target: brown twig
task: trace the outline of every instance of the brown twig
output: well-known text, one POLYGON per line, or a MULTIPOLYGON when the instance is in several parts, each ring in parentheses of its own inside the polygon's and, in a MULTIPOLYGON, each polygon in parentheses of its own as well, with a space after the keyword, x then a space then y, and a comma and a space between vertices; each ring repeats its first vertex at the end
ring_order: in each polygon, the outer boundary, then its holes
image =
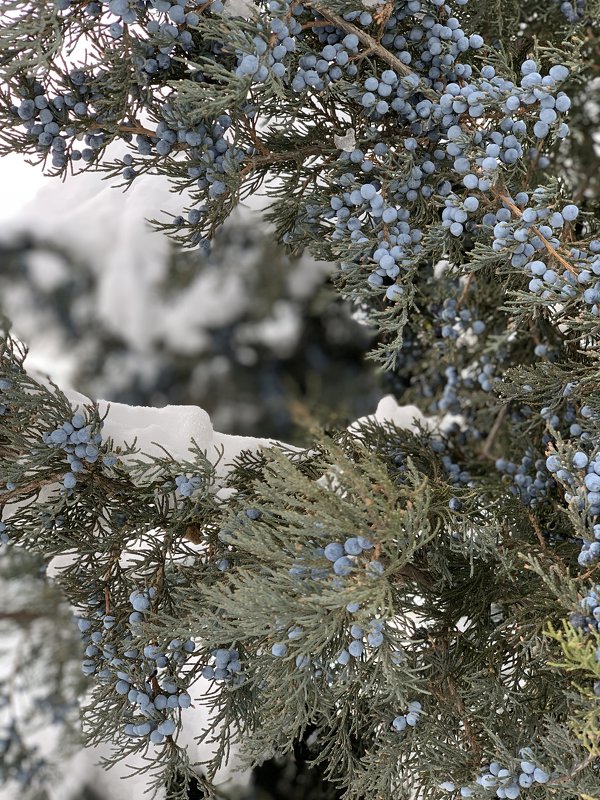
POLYGON ((471 284, 475 276, 475 272, 470 272, 467 277, 464 284, 460 295, 457 301, 457 308, 460 308, 466 297, 470 289, 471 284))
POLYGON ((250 120, 246 121, 245 128, 255 148, 259 151, 262 156, 270 156, 271 154, 269 150, 266 146, 258 136, 255 127, 250 120))
POLYGON ((396 574, 398 575, 414 581, 420 586, 431 587, 434 582, 430 573, 412 564, 409 563, 397 570, 396 574))
MULTIPOLYGON (((553 246, 541 233, 537 227, 532 226, 532 230, 539 238, 552 257, 554 257, 561 265, 575 276, 577 277, 579 273, 577 271, 553 246)), ((522 217, 522 212, 508 197, 499 191, 493 190, 497 197, 502 200, 507 207, 518 217, 522 217)))
POLYGON ((575 767, 566 775, 564 775, 552 782, 553 785, 566 783, 593 763, 599 756, 598 752, 591 751, 582 762, 575 767))
POLYGON ((447 685, 448 694, 453 701, 459 715, 460 720, 463 726, 465 734, 471 748, 474 763, 480 763, 482 753, 480 744, 468 718, 464 702, 460 694, 455 680, 452 676, 448 676, 446 681, 447 685))
POLYGON ((121 133, 129 133, 148 136, 148 137, 157 138, 156 132, 146 128, 141 125, 119 125, 117 130, 121 133))
POLYGON ((581 582, 586 581, 593 575, 598 571, 598 565, 596 564, 590 568, 590 569, 576 577, 573 580, 577 582, 581 582))
MULTIPOLYGON (((442 680, 436 683, 433 688, 433 694, 437 696, 441 703, 446 703, 449 699, 455 708, 471 751, 473 763, 478 765, 481 761, 482 753, 481 746, 470 722, 468 718, 467 711, 463 698, 460 694, 456 680, 452 675, 447 674, 443 676, 442 680)), ((435 649, 443 648, 444 652, 448 649, 448 639, 444 637, 436 640, 434 646, 435 649)))
POLYGON ((113 568, 119 561, 121 554, 121 548, 114 544, 112 548, 112 554, 107 568, 103 576, 103 582, 105 583, 104 590, 104 613, 109 616, 111 607, 110 579, 111 580, 113 568))
POLYGON ((4 492, 0 495, 0 508, 13 499, 17 499, 22 496, 30 493, 35 490, 39 490, 45 486, 55 484, 60 480, 62 473, 61 473, 48 477, 49 478, 35 480, 23 485, 19 486, 12 490, 4 492))
POLYGON ((322 148, 315 146, 308 146, 305 148, 300 148, 292 153, 288 151, 279 153, 268 152, 268 154, 251 156, 246 160, 244 167, 240 170, 239 177, 241 182, 257 168, 263 166, 269 166, 273 164, 284 163, 287 161, 300 161, 312 155, 322 155, 322 148))
POLYGON ((540 545, 542 549, 547 550, 547 544, 542 532, 538 521, 533 513, 530 510, 528 513, 528 517, 535 532, 538 539, 540 545))
POLYGON ((276 153, 267 151, 266 153, 259 156, 251 157, 253 163, 257 166, 262 166, 281 163, 288 161, 297 161, 302 160, 306 157, 312 156, 323 155, 323 150, 322 146, 312 145, 292 151, 288 151, 276 153))
POLYGON ((490 451, 496 436, 505 418, 508 411, 508 402, 500 410, 492 426, 484 443, 484 445, 481 451, 481 456, 488 458, 492 458, 490 451))

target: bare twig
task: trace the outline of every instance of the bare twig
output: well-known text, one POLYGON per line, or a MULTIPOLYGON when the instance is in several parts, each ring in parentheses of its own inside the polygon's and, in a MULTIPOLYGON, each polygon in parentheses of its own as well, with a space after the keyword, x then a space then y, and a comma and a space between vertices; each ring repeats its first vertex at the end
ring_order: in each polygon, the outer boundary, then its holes
POLYGON ((492 426, 484 443, 484 445, 481 451, 481 455, 486 458, 492 458, 490 451, 496 436, 505 418, 508 411, 508 402, 500 410, 492 426))
POLYGON ((528 515, 529 519, 534 530, 539 543, 542 549, 547 550, 547 544, 542 532, 538 521, 534 514, 529 510, 528 515))
POLYGON ((25 495, 29 495, 32 491, 39 490, 45 486, 58 483, 63 474, 64 473, 59 473, 43 479, 35 480, 23 485, 19 486, 12 490, 4 492, 0 495, 0 509, 9 502, 20 498, 25 495))
POLYGON ((460 308, 467 296, 471 286, 471 284, 475 276, 475 272, 470 272, 467 277, 465 281, 460 295, 457 301, 457 308, 460 308))
POLYGON ((552 784, 563 784, 574 778, 579 773, 591 765, 594 761, 600 757, 597 750, 592 750, 583 761, 571 770, 571 772, 553 781, 552 784))

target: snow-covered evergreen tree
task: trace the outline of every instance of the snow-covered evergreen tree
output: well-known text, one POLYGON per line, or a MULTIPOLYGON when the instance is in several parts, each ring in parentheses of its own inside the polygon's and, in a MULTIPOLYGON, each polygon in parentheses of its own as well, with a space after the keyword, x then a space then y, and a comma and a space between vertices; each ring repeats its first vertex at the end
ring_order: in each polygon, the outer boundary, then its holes
MULTIPOLYGON (((147 408, 99 402, 61 388, 27 370, 25 347, 7 331, 2 346, 0 454, 3 557, 9 574, 26 563, 32 575, 49 568, 57 609, 74 608, 83 642, 83 672, 91 681, 82 712, 86 742, 112 748, 107 764, 131 760, 153 789, 175 800, 195 789, 217 797, 220 770, 234 762, 246 768, 300 748, 326 779, 315 791, 347 798, 595 798, 599 793, 600 681, 600 409, 597 362, 600 297, 600 230, 595 142, 600 35, 600 3, 422 0, 205 2, 138 0, 5 1, 3 8, 0 151, 29 154, 58 176, 85 165, 130 189, 155 175, 166 178, 182 206, 172 213, 150 212, 156 228, 194 252, 211 253, 218 230, 240 202, 262 190, 276 238, 295 257, 305 252, 337 265, 333 282, 354 313, 379 331, 372 353, 396 393, 351 427, 312 433, 309 448, 218 433, 204 410, 190 406, 147 408), (213 753, 200 764, 189 735, 213 753), (109 148, 118 139, 128 150, 116 158, 109 148)), ((12 720, 9 677, 3 775, 33 793, 45 784, 44 767, 12 720)), ((45 684, 39 708, 63 708, 70 685, 66 668, 45 684)), ((22 623, 32 611, 8 607, 7 620, 22 623)), ((120 310, 135 296, 135 284, 117 297, 120 310)))

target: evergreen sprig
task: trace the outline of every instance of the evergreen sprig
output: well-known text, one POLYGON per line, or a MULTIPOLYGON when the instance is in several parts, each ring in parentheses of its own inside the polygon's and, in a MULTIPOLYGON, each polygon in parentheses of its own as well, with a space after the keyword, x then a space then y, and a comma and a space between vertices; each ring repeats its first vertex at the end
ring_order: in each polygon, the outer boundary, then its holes
MULTIPOLYGON (((263 187, 277 238, 295 254, 305 249, 339 265, 334 285, 357 312, 379 330, 374 352, 396 394, 426 415, 411 431, 372 420, 330 435, 316 434, 309 450, 278 448, 243 454, 228 466, 191 440, 187 459, 104 438, 98 404, 73 404, 59 388, 27 373, 24 349, 8 334, 2 342, 0 384, 0 468, 8 481, 0 499, 3 549, 47 561, 65 556, 52 582, 76 611, 92 690, 83 712, 88 743, 114 742, 113 761, 138 752, 146 755, 151 787, 182 799, 195 778, 213 795, 215 775, 236 751, 248 766, 295 750, 306 738, 311 760, 344 798, 396 797, 593 797, 598 785, 598 649, 600 534, 600 472, 597 341, 600 306, 600 244, 590 85, 598 75, 599 3, 444 3, 440 0, 253 2, 234 14, 219 0, 199 5, 153 0, 3 2, 0 152, 28 154, 62 177, 80 161, 129 186, 141 174, 165 174, 182 198, 182 214, 155 223, 182 244, 208 251, 215 232, 239 202, 263 187), (211 711, 199 739, 214 742, 215 758, 195 766, 176 739, 193 699, 211 711), (109 145, 118 138, 130 146, 126 157, 110 161, 109 145), (83 61, 72 47, 77 40, 88 45, 83 61)), ((12 766, 9 777, 35 788, 36 771, 12 766)))

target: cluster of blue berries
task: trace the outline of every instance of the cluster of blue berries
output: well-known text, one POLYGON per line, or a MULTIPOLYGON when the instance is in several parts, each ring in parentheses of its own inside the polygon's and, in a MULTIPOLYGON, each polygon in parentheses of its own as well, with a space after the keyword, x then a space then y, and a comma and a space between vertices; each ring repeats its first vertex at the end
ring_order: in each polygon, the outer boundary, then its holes
POLYGON ((13 106, 13 112, 28 133, 35 141, 37 151, 50 154, 53 168, 62 169, 68 160, 90 162, 96 159, 98 152, 106 142, 106 136, 100 127, 103 118, 93 111, 94 103, 102 99, 103 95, 99 88, 92 85, 105 73, 101 72, 95 77, 80 69, 74 69, 68 74, 69 91, 56 93, 51 97, 40 82, 36 81, 29 87, 23 87, 21 91, 22 99, 19 104, 13 106), (73 146, 73 140, 78 131, 76 123, 86 120, 86 131, 83 138, 86 146, 81 150, 73 146))
MULTIPOLYGON (((350 574, 359 564, 359 557, 373 549, 374 545, 370 539, 364 536, 360 535, 355 537, 349 537, 343 544, 340 542, 331 542, 324 547, 323 554, 326 560, 332 564, 331 569, 336 576, 344 577, 350 574)), ((367 572, 379 574, 382 570, 382 563, 376 560, 369 560, 366 566, 367 572)))
MULTIPOLYGON (((340 588, 344 587, 344 579, 362 567, 369 578, 376 578, 384 573, 384 563, 377 557, 373 557, 375 546, 371 539, 363 535, 359 535, 346 538, 345 542, 337 541, 329 542, 325 547, 316 546, 311 549, 308 557, 295 562, 289 570, 289 574, 302 580, 325 581, 332 581, 333 585, 340 588), (327 566, 322 565, 325 559, 327 566)), ((344 667, 348 665, 352 658, 360 659, 368 650, 372 652, 382 646, 385 640, 385 620, 377 617, 370 618, 366 617, 358 621, 350 621, 348 625, 349 641, 334 657, 335 662, 344 667)), ((280 658, 288 655, 290 643, 303 638, 304 630, 300 625, 287 625, 281 620, 278 629, 287 630, 287 639, 276 642, 271 649, 272 655, 280 658)), ((296 657, 296 666, 301 669, 307 666, 311 660, 306 654, 299 653, 296 657)), ((361 608, 359 601, 352 601, 346 604, 347 613, 354 616, 361 608)))
POLYGON ((211 655, 214 663, 205 666, 202 671, 202 676, 206 679, 225 683, 231 686, 239 686, 245 681, 246 677, 242 670, 239 652, 236 648, 219 648, 212 651, 211 655))
MULTIPOLYGON (((2 393, 8 391, 13 388, 13 383, 10 379, 0 378, 0 398, 2 397, 2 393)), ((4 415, 7 412, 8 408, 6 404, 0 400, 0 416, 4 415)))
POLYGON ((571 615, 570 621, 573 626, 585 632, 596 631, 600 632, 600 585, 596 585, 595 587, 591 588, 585 596, 580 600, 580 610, 571 615))
POLYGON ((568 22, 572 23, 576 23, 582 20, 584 16, 586 7, 586 0, 552 0, 553 3, 559 5, 560 10, 568 22))
MULTIPOLYGON (((590 457, 585 452, 578 450, 572 454, 571 463, 567 463, 557 454, 550 454, 546 460, 546 467, 565 488, 565 501, 574 504, 579 511, 585 511, 590 517, 595 518, 600 514, 600 453, 590 457)), ((578 559, 580 566, 587 568, 600 560, 600 523, 592 525, 593 539, 584 539, 578 559)))
POLYGON ((556 484, 546 468, 544 459, 536 458, 529 452, 522 457, 520 464, 514 463, 504 458, 496 459, 495 466, 499 472, 509 476, 511 482, 510 489, 511 493, 518 497, 527 506, 534 508, 547 497, 548 493, 556 488, 556 484))
MULTIPOLYGON (((560 432, 563 437, 573 440, 579 439, 582 443, 589 443, 594 441, 594 434, 584 427, 586 421, 594 419, 596 415, 588 405, 582 405, 578 411, 574 404, 568 402, 559 410, 554 410, 549 407, 541 407, 540 416, 547 421, 550 426, 560 432)), ((574 384, 568 381, 563 388, 563 397, 567 397, 572 393, 574 384)), ((544 444, 548 444, 551 440, 545 437, 544 444)), ((581 463, 581 459, 577 458, 578 462, 581 463)))
MULTIPOLYGON (((359 660, 365 653, 365 648, 369 647, 373 651, 379 648, 384 642, 384 636, 385 620, 373 618, 359 624, 351 623, 349 627, 350 641, 348 646, 339 651, 334 662, 343 667, 347 666, 352 658, 359 660)), ((288 655, 290 643, 302 639, 305 630, 299 625, 286 626, 281 620, 276 628, 285 630, 287 626, 287 641, 281 641, 272 645, 271 654, 279 659, 288 655)), ((305 669, 312 661, 316 676, 323 674, 323 664, 321 658, 312 658, 304 653, 298 653, 295 659, 297 669, 305 669)), ((350 614, 356 614, 360 608, 360 603, 353 601, 346 605, 346 611, 350 614)), ((395 650, 390 654, 394 663, 399 663, 404 659, 404 655, 399 651, 395 650)), ((328 668, 324 668, 329 680, 335 681, 335 674, 328 668)))
POLYGON ((412 701, 408 703, 406 714, 396 716, 392 722, 392 728, 399 733, 403 732, 408 728, 416 726, 422 713, 422 706, 420 702, 416 701, 412 701))
POLYGON ((293 16, 299 12, 295 6, 288 18, 274 17, 270 20, 270 27, 259 25, 259 30, 264 28, 263 35, 255 35, 252 40, 254 51, 240 50, 236 53, 238 61, 235 73, 239 78, 250 77, 253 83, 263 81, 270 75, 281 80, 287 73, 286 63, 287 56, 296 50, 296 37, 301 31, 301 25, 293 16))
POLYGON ((523 268, 530 275, 529 290, 544 300, 562 301, 580 296, 594 316, 600 316, 600 240, 592 240, 587 249, 583 247, 572 247, 565 249, 560 240, 559 233, 567 224, 575 222, 579 214, 579 208, 573 203, 566 204, 560 211, 549 209, 546 205, 546 191, 541 189, 533 192, 531 199, 527 193, 518 193, 514 199, 515 205, 521 206, 520 215, 516 220, 507 207, 503 206, 493 214, 489 213, 484 216, 483 223, 493 228, 494 238, 493 249, 499 252, 510 251, 512 265, 523 268), (564 254, 562 263, 550 268, 541 257, 534 257, 542 251, 547 256, 548 245, 564 254))
POLYGON ((355 34, 348 34, 341 41, 337 41, 333 44, 326 44, 318 54, 310 54, 301 57, 298 63, 298 69, 291 83, 291 88, 298 93, 308 89, 320 92, 331 82, 336 82, 345 76, 354 77, 358 70, 356 65, 350 58, 358 52, 359 41, 355 34))
POLYGON ((589 244, 587 249, 581 246, 577 247, 571 247, 569 251, 569 258, 577 272, 577 281, 583 290, 582 298, 594 316, 600 316, 600 262, 600 240, 592 240, 589 244))
POLYGON ((496 381, 502 381, 500 377, 495 375, 496 369, 495 363, 488 357, 484 355, 479 361, 474 364, 476 381, 484 392, 491 392, 496 381))
POLYGON ((69 421, 65 422, 52 431, 44 433, 42 439, 48 447, 60 449, 65 453, 70 469, 63 477, 63 485, 66 490, 70 491, 74 489, 77 483, 77 476, 85 472, 85 464, 95 464, 101 456, 103 464, 107 467, 111 467, 115 465, 117 459, 113 454, 101 452, 102 436, 101 432, 88 422, 82 413, 76 412, 69 421))
POLYGON ((180 475, 175 478, 176 493, 183 497, 191 497, 195 490, 199 488, 202 484, 202 478, 199 476, 193 476, 189 478, 185 475, 180 475))
POLYGON ((591 312, 598 316, 597 298, 600 285, 592 276, 600 274, 600 241, 591 241, 589 252, 583 248, 572 247, 568 250, 563 247, 560 240, 560 233, 566 225, 575 222, 579 214, 579 208, 573 203, 565 204, 560 211, 548 208, 546 190, 539 188, 530 195, 524 192, 519 193, 510 201, 514 206, 512 211, 504 204, 495 212, 484 215, 482 222, 493 229, 494 239, 492 246, 495 251, 510 253, 511 265, 525 269, 530 278, 529 290, 543 299, 561 301, 581 295, 586 304, 592 306, 591 312), (546 263, 550 249, 563 252, 562 261, 550 269, 546 263), (515 207, 518 213, 515 218, 515 207))
MULTIPOLYGON (((325 22, 317 10, 286 0, 269 3, 269 14, 257 22, 258 31, 244 46, 234 43, 235 65, 231 66, 231 51, 194 36, 201 14, 223 14, 225 4, 216 0, 199 9, 185 0, 147 0, 113 0, 89 3, 85 13, 95 18, 110 13, 118 19, 110 25, 111 36, 120 37, 124 25, 140 24, 146 35, 139 39, 133 27, 128 33, 136 39, 133 58, 143 86, 148 87, 158 74, 171 69, 177 47, 182 58, 190 57, 192 80, 206 81, 196 66, 202 55, 216 61, 239 79, 268 84, 273 78, 297 92, 319 93, 345 76, 342 91, 373 122, 390 117, 408 132, 393 154, 384 142, 371 141, 339 154, 331 183, 347 190, 330 198, 329 208, 306 204, 306 221, 325 228, 332 244, 339 242, 341 253, 351 244, 354 266, 369 267, 368 282, 392 303, 407 296, 401 280, 422 251, 423 229, 416 224, 420 201, 436 195, 446 199, 440 226, 454 237, 478 230, 482 196, 490 191, 500 171, 531 157, 542 167, 544 155, 524 152, 523 141, 530 128, 541 143, 554 131, 559 138, 569 133, 561 117, 569 108, 570 100, 558 87, 570 74, 564 65, 555 65, 543 76, 534 60, 523 61, 519 84, 500 76, 487 64, 479 74, 462 57, 485 46, 482 36, 467 33, 448 5, 436 2, 440 14, 412 0, 379 19, 372 8, 342 13, 343 18, 361 30, 378 24, 381 43, 406 69, 388 67, 363 78, 359 87, 352 82, 360 67, 361 36, 325 22), (386 183, 379 177, 378 165, 388 158, 400 159, 395 179, 386 183), (500 108, 504 116, 496 126, 472 126, 470 121, 486 117, 486 107, 500 108), (441 169, 450 170, 466 189, 464 196, 438 175, 441 169), (305 46, 315 34, 319 44, 315 50, 305 46), (306 17, 319 21, 317 28, 304 24, 306 17)), ((176 150, 187 159, 187 178, 195 181, 199 196, 213 200, 228 197, 228 176, 238 172, 257 152, 252 145, 236 145, 237 129, 224 136, 232 123, 222 115, 212 122, 191 125, 165 101, 155 132, 137 134, 138 156, 168 157, 176 150)), ((92 161, 106 142, 101 119, 91 109, 102 96, 96 75, 75 69, 68 77, 74 92, 49 101, 41 84, 36 84, 36 98, 26 98, 15 112, 39 139, 39 146, 52 149, 54 167, 63 168, 67 158, 67 136, 74 134, 73 122, 82 117, 93 120, 83 153, 73 148, 68 155, 92 161)), ((212 222, 196 207, 187 218, 175 216, 172 229, 189 228, 187 241, 207 250, 206 230, 212 222)), ((141 172, 131 154, 123 169, 124 180, 131 181, 141 172)), ((59 11, 71 16, 74 7, 68 0, 56 0, 59 11)), ((249 121, 256 115, 256 106, 249 100, 245 107, 249 121)))
MULTIPOLYGON (((462 402, 459 396, 458 389, 462 386, 463 380, 461 375, 455 366, 449 366, 444 369, 443 375, 445 379, 440 397, 432 403, 431 411, 450 412, 460 412, 462 408, 462 402)), ((434 392, 433 387, 429 392, 429 396, 433 396, 434 392)))
POLYGON ((173 61, 169 53, 171 48, 159 48, 148 41, 144 47, 143 54, 135 56, 133 60, 139 71, 141 82, 149 86, 158 79, 162 81, 168 77, 173 61), (167 49, 169 52, 162 52, 167 49))
MULTIPOLYGON (((351 657, 357 659, 361 658, 365 651, 365 638, 368 647, 374 650, 378 649, 384 642, 384 637, 385 621, 380 619, 372 619, 367 622, 368 628, 361 624, 354 623, 350 625, 349 631, 351 639, 347 647, 341 650, 337 657, 337 661, 340 665, 344 666, 348 664, 351 657)), ((352 613, 359 609, 358 603, 351 603, 347 605, 347 612, 352 613)))
MULTIPOLYGON (((119 18, 119 22, 111 22, 109 26, 110 35, 114 38, 119 38, 123 32, 123 26, 142 22, 140 14, 151 9, 161 13, 169 21, 160 23, 160 31, 166 35, 172 32, 172 28, 185 23, 192 27, 198 24, 200 17, 195 11, 186 11, 186 6, 196 8, 196 3, 191 3, 187 0, 172 3, 167 0, 121 0, 92 0, 83 7, 83 13, 92 18, 96 18, 107 14, 111 14, 119 18)), ((62 12, 79 11, 80 7, 75 0, 54 0, 55 9, 62 12)))
MULTIPOLYGON (((186 182, 191 179, 199 191, 204 193, 211 201, 227 196, 226 176, 233 171, 237 171, 247 156, 254 155, 254 146, 238 147, 225 136, 232 123, 231 118, 225 114, 219 116, 211 127, 201 123, 190 126, 175 116, 169 104, 164 104, 161 110, 164 119, 157 124, 155 135, 141 134, 135 137, 139 155, 166 157, 173 151, 184 151, 188 162, 186 182)), ((181 215, 174 216, 171 225, 174 230, 187 228, 191 230, 190 241, 205 252, 209 242, 195 228, 203 224, 206 217, 206 206, 190 208, 186 219, 181 215)), ((132 165, 132 161, 128 161, 123 176, 131 180, 137 174, 132 165)))
MULTIPOLYGON (((585 405, 578 409, 574 403, 566 401, 555 407, 543 407, 537 412, 525 404, 511 412, 511 423, 518 425, 538 415, 548 424, 553 433, 545 432, 539 442, 539 451, 529 448, 516 463, 505 457, 498 458, 495 463, 496 469, 510 481, 510 491, 526 505, 533 508, 545 501, 556 489, 558 483, 562 483, 566 489, 567 503, 573 500, 570 470, 583 468, 589 457, 580 449, 573 456, 573 461, 565 469, 556 453, 543 459, 541 453, 555 447, 555 431, 562 439, 580 439, 579 448, 585 448, 585 443, 593 441, 594 434, 585 429, 585 422, 594 415, 590 406, 585 405)), ((574 390, 574 383, 566 383, 563 390, 563 397, 568 398, 574 390)), ((536 347, 536 355, 549 357, 549 349, 536 347)), ((582 496, 585 492, 585 483, 577 501, 583 510, 585 503, 582 496)), ((587 551, 592 542, 584 542, 583 552, 587 551)))
POLYGON ((485 322, 479 319, 474 311, 466 307, 460 307, 456 298, 450 297, 445 299, 441 308, 435 306, 431 308, 432 313, 440 322, 440 331, 442 338, 456 340, 464 334, 467 333, 477 336, 483 334, 486 328, 485 322))
POLYGON ((311 558, 314 562, 310 567, 305 559, 296 562, 289 570, 291 575, 301 578, 311 578, 315 580, 329 580, 333 576, 334 584, 341 587, 343 583, 342 579, 350 575, 362 565, 368 576, 373 577, 382 575, 384 571, 383 563, 377 558, 371 558, 369 554, 375 547, 372 541, 366 536, 359 535, 347 538, 344 543, 336 541, 328 543, 325 547, 320 546, 314 547, 310 554, 311 558))
MULTIPOLYGON (((600 585, 597 584, 589 590, 585 596, 580 599, 579 610, 570 615, 569 620, 574 627, 587 634, 591 632, 600 633, 600 585)), ((596 696, 600 697, 600 680, 595 680, 593 687, 596 696)), ((595 653, 596 661, 600 662, 600 647, 597 647, 595 653)), ((600 541, 600 524, 594 527, 597 529, 598 541, 600 541)))
MULTIPOLYGON (((13 107, 13 111, 35 142, 39 152, 50 153, 53 168, 63 170, 69 161, 95 162, 100 150, 108 143, 108 137, 102 126, 108 121, 104 111, 98 113, 96 107, 106 108, 106 97, 116 89, 108 71, 102 68, 94 71, 76 68, 65 76, 69 89, 50 98, 39 80, 21 89, 22 101, 13 107), (83 132, 85 146, 82 150, 74 146, 74 137, 83 132)), ((130 34, 136 45, 133 49, 132 62, 137 69, 140 88, 150 84, 153 76, 170 68, 174 49, 179 48, 182 56, 189 54, 194 45, 193 32, 200 19, 194 3, 182 2, 169 3, 164 0, 152 0, 142 3, 137 0, 109 0, 109 2, 90 2, 82 9, 87 16, 97 18, 107 13, 120 18, 108 26, 109 34, 116 39, 122 37, 125 24, 142 23, 141 12, 145 18, 150 10, 158 13, 158 19, 149 18, 144 23, 147 38, 139 38, 131 28, 130 34)), ((141 154, 149 155, 155 145, 157 156, 167 156, 174 143, 159 130, 156 137, 139 137, 138 149, 141 154)), ((82 8, 69 0, 54 0, 58 11, 79 14, 82 8)), ((138 172, 130 169, 123 177, 131 181, 138 172)), ((132 134, 124 132, 121 138, 131 142, 132 134)), ((196 72, 191 78, 202 81, 202 73, 196 72)), ((170 112, 170 105, 165 103, 165 112, 170 112)))
POLYGON ((566 221, 563 212, 572 222, 577 215, 572 204, 568 204, 562 209, 563 213, 549 209, 546 204, 547 199, 545 190, 539 189, 530 194, 523 192, 517 193, 512 201, 517 208, 517 212, 504 205, 493 213, 489 212, 482 219, 483 224, 493 228, 494 239, 491 248, 497 252, 511 251, 511 265, 524 268, 536 251, 545 250, 545 245, 541 236, 554 247, 560 247, 560 242, 554 233, 564 227, 566 221))
MULTIPOLYGON (((446 197, 445 202, 445 206, 442 212, 442 226, 449 229, 449 232, 454 236, 459 237, 463 234, 465 224, 469 217, 469 213, 473 213, 477 211, 479 207, 479 199, 473 195, 467 195, 464 199, 453 193, 446 197)), ((486 179, 477 179, 477 187, 480 181, 484 181, 486 179)))
MULTIPOLYGON (((559 120, 559 114, 568 111, 571 102, 564 93, 556 90, 557 85, 568 77, 569 70, 561 65, 553 67, 545 78, 540 75, 534 62, 529 59, 522 64, 523 75, 520 87, 496 75, 493 68, 485 67, 480 79, 464 86, 450 79, 437 102, 421 99, 414 109, 409 103, 411 124, 423 135, 433 125, 444 131, 448 141, 444 148, 437 146, 432 150, 430 142, 420 143, 418 137, 408 137, 403 143, 405 151, 413 156, 406 181, 394 180, 385 189, 385 204, 379 194, 383 187, 377 180, 361 186, 352 173, 341 176, 352 189, 342 197, 334 196, 331 202, 332 213, 325 209, 326 218, 335 219, 336 225, 331 239, 347 237, 357 243, 365 243, 365 256, 379 264, 367 280, 375 287, 383 286, 386 278, 394 280, 418 255, 423 232, 418 228, 413 231, 410 225, 410 206, 436 192, 445 198, 441 224, 455 237, 461 237, 465 230, 475 232, 479 225, 475 216, 480 207, 480 198, 474 192, 490 193, 499 169, 513 165, 526 156, 521 143, 528 131, 526 121, 512 117, 521 106, 531 118, 535 107, 539 106, 539 117, 533 126, 539 138, 544 138, 555 125, 559 137, 568 135, 568 127, 559 120), (461 125, 462 114, 483 115, 483 100, 503 104, 506 116, 497 130, 471 132, 461 125), (452 191, 449 182, 435 178, 443 162, 450 160, 453 172, 468 192, 464 198, 452 191), (380 216, 391 228, 378 231, 375 249, 369 253, 367 245, 371 243, 368 220, 376 220, 380 216), (398 220, 405 225, 402 231, 398 229, 398 220)), ((365 85, 373 88, 362 96, 363 105, 383 108, 376 92, 387 95, 390 84, 381 77, 367 78, 365 85)), ((339 159, 373 167, 377 160, 374 154, 368 159, 361 149, 342 154, 339 159)), ((414 96, 419 80, 398 82, 402 95, 407 93, 406 84, 414 84, 411 91, 414 96)), ((389 299, 397 299, 403 292, 388 286, 385 291, 389 299)), ((403 116, 408 110, 393 101, 390 108, 403 116)), ((524 248, 522 241, 513 245, 522 261, 524 248)), ((509 222, 512 213, 505 207, 500 221, 509 222)), ((568 221, 572 221, 572 204, 564 208, 568 221)), ((498 235, 495 250, 501 247, 502 240, 498 235)), ((391 81, 392 71, 386 70, 386 78, 391 81)), ((490 213, 483 220, 489 224, 490 213)))
POLYGON ((116 640, 110 633, 117 623, 116 617, 106 613, 99 598, 92 599, 87 615, 78 618, 78 624, 85 646, 85 659, 82 664, 82 672, 102 683, 113 686, 116 694, 126 699, 130 706, 128 714, 131 720, 124 725, 123 732, 133 738, 145 737, 153 744, 160 744, 175 732, 176 724, 168 715, 176 710, 188 708, 191 704, 191 698, 188 692, 180 689, 174 675, 186 662, 195 649, 193 640, 172 639, 164 648, 155 643, 139 644, 140 626, 156 595, 156 590, 152 587, 148 589, 133 590, 129 599, 133 611, 129 615, 127 631, 117 647, 116 640))
POLYGON ((493 762, 483 769, 482 774, 475 780, 475 785, 458 787, 452 781, 441 783, 440 788, 448 792, 454 792, 459 790, 461 797, 466 798, 473 796, 479 796, 481 789, 488 792, 501 800, 515 800, 520 796, 522 791, 537 786, 547 784, 551 777, 549 772, 536 765, 534 755, 530 748, 524 748, 519 751, 520 769, 515 772, 498 762, 493 762))
POLYGON ((472 485, 472 479, 470 473, 453 460, 451 456, 447 454, 441 456, 441 463, 451 483, 456 486, 467 486, 472 485))
MULTIPOLYGON (((349 170, 339 177, 338 185, 347 191, 333 195, 330 200, 330 209, 325 211, 325 218, 336 222, 331 236, 332 240, 343 241, 347 236, 354 245, 369 242, 368 234, 371 222, 377 223, 380 219, 386 226, 378 230, 376 247, 365 252, 369 262, 377 264, 367 279, 372 287, 382 287, 386 279, 395 281, 403 268, 407 269, 413 256, 421 252, 422 231, 417 228, 413 229, 409 223, 410 211, 385 198, 384 187, 379 180, 366 182, 349 170)), ((361 167, 370 162, 362 150, 355 150, 350 153, 344 153, 339 162, 359 163, 361 167)), ((389 287, 388 298, 394 300, 402 293, 401 287, 393 283, 394 288, 389 287)), ((400 194, 405 187, 401 185, 398 189, 400 194)))

